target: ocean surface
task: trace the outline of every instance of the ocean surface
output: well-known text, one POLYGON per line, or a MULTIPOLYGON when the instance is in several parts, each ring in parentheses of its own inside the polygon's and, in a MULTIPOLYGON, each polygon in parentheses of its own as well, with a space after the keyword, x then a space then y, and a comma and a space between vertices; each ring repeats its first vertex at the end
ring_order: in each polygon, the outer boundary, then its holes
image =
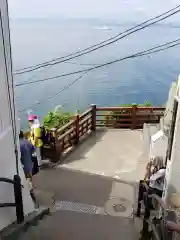
MULTIPOLYGON (((180 47, 176 47, 160 53, 123 61, 92 71, 85 75, 70 87, 58 94, 59 91, 67 86, 82 74, 77 74, 48 81, 15 88, 16 100, 22 126, 26 124, 28 111, 32 110, 42 118, 49 111, 57 105, 61 105, 65 110, 74 111, 77 109, 83 110, 87 108, 89 104, 96 104, 99 106, 112 106, 124 103, 142 103, 149 100, 154 105, 163 105, 166 101, 171 82, 176 80, 180 71, 180 47)), ((139 23, 140 22, 130 22, 120 23, 103 20, 57 19, 17 19, 11 21, 11 35, 13 59, 13 67, 14 71, 21 68, 36 64, 69 54, 98 43, 123 31, 139 23)), ((180 34, 180 28, 176 25, 164 23, 147 28, 125 38, 113 44, 87 55, 71 60, 67 63, 51 66, 32 72, 21 75, 15 76, 14 80, 16 84, 24 81, 41 79, 91 67, 91 64, 99 64, 114 60, 155 46, 179 38, 180 34)))

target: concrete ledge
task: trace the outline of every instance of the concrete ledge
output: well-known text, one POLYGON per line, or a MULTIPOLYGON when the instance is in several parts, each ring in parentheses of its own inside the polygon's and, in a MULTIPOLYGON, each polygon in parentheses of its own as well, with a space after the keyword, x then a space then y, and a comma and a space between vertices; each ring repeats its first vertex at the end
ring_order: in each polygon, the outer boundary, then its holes
POLYGON ((49 215, 50 213, 50 212, 49 208, 40 208, 39 210, 35 211, 30 214, 26 216, 24 222, 21 224, 14 223, 5 228, 1 231, 0 232, 0 239, 5 240, 15 240, 19 239, 19 237, 27 231, 31 226, 35 226, 37 225, 39 220, 42 220, 45 215, 49 215))

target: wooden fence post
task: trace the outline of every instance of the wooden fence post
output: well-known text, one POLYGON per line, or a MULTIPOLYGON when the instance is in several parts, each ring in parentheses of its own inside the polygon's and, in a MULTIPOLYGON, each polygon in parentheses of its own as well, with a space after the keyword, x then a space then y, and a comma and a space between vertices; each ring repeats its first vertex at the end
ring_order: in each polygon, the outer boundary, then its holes
POLYGON ((55 157, 54 162, 56 162, 60 159, 61 153, 61 149, 59 144, 58 143, 57 130, 58 129, 55 128, 51 129, 52 135, 54 139, 54 154, 55 152, 54 159, 55 157))
POLYGON ((92 131, 96 131, 96 105, 93 104, 91 105, 92 109, 92 125, 91 129, 92 131))
POLYGON ((136 124, 137 116, 136 117, 137 109, 137 104, 132 104, 132 125, 131 129, 135 129, 136 128, 136 124))
POLYGON ((76 117, 75 120, 75 129, 76 135, 75 144, 78 144, 79 140, 79 114, 76 114, 75 117, 76 117))

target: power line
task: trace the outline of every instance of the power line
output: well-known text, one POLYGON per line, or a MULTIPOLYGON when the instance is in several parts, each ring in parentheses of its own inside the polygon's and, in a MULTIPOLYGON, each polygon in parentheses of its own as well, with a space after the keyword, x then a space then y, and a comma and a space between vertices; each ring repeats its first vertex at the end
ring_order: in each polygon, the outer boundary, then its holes
MULTIPOLYGON (((87 71, 82 74, 82 75, 77 78, 72 82, 63 88, 55 94, 45 99, 39 101, 34 104, 33 104, 26 108, 19 111, 19 112, 23 112, 29 109, 30 108, 34 107, 40 104, 45 101, 50 100, 54 98, 60 94, 62 92, 68 89, 74 84, 78 81, 91 70, 87 70, 87 71)), ((148 55, 152 53, 155 53, 163 50, 165 49, 159 49, 161 50, 156 50, 152 52, 149 51, 151 50, 144 51, 144 54, 136 54, 135 57, 141 56, 148 55)), ((175 43, 175 42, 180 41, 180 39, 170 42, 175 44, 173 45, 172 45, 166 48, 166 49, 179 45, 180 43, 176 44, 175 43)), ((160 46, 166 45, 164 44, 160 46)), ((153 48, 150 50, 154 49, 156 48, 153 48)))
POLYGON ((69 62, 65 62, 63 63, 75 65, 86 66, 96 66, 101 64, 86 63, 82 63, 70 62, 69 62))
POLYGON ((89 71, 84 72, 81 76, 80 76, 74 80, 74 81, 67 85, 55 94, 45 99, 43 99, 39 101, 34 104, 30 105, 30 106, 23 109, 18 112, 23 112, 40 104, 45 101, 50 100, 54 98, 60 94, 62 92, 68 89, 74 84, 87 74, 88 74, 89 71))
POLYGON ((162 51, 163 51, 170 48, 174 47, 180 44, 180 38, 173 41, 165 43, 166 44, 159 45, 155 47, 139 52, 125 57, 108 62, 105 63, 97 66, 92 67, 92 68, 80 70, 64 74, 46 78, 33 81, 27 81, 23 83, 20 83, 14 86, 17 87, 32 84, 39 82, 42 82, 59 78, 76 74, 81 73, 88 71, 90 71, 113 64, 118 62, 123 61, 127 59, 137 58, 138 57, 147 55, 162 51), (168 46, 169 45, 171 46, 168 46))
POLYGON ((74 53, 69 54, 65 56, 54 59, 43 63, 28 67, 20 69, 15 72, 16 75, 22 74, 24 73, 33 71, 37 69, 45 67, 51 65, 51 66, 57 64, 62 63, 75 58, 82 56, 101 48, 111 44, 118 41, 123 38, 134 33, 152 25, 161 21, 169 17, 174 15, 179 12, 180 12, 180 8, 179 10, 180 5, 179 5, 174 8, 166 12, 148 20, 131 28, 124 31, 113 37, 103 41, 101 43, 93 45, 89 47, 82 50, 78 51, 74 53), (151 23, 152 20, 156 20, 152 22, 151 23), (120 35, 124 35, 120 37, 119 38, 120 35), (62 61, 56 61, 59 60, 60 60, 62 61), (65 59, 63 60, 62 60, 60 59, 65 59), (168 16, 163 16, 166 15, 168 16), (141 26, 144 25, 146 26, 141 26), (66 59, 63 58, 68 58, 66 59))

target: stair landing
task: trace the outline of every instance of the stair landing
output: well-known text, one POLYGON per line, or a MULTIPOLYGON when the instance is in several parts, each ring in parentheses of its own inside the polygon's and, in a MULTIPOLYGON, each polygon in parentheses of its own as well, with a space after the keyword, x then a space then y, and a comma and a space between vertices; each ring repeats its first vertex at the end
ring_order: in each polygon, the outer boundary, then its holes
POLYGON ((143 130, 115 129, 97 129, 96 133, 92 134, 92 136, 87 139, 71 154, 65 159, 64 163, 59 166, 62 170, 62 168, 74 170, 78 170, 94 174, 111 177, 123 180, 136 181, 142 179, 144 172, 140 166, 142 162, 148 163, 146 162, 149 160, 144 158, 143 140, 143 130))
MULTIPOLYGON (((76 239, 112 240, 127 239, 127 240, 138 239, 138 234, 136 220, 134 222, 133 211, 136 197, 137 183, 144 175, 144 165, 149 160, 144 157, 142 131, 120 130, 113 129, 105 130, 98 131, 85 140, 80 146, 65 159, 64 163, 52 169, 43 169, 38 175, 34 177, 34 183, 37 189, 43 194, 50 192, 56 201, 52 215, 40 222, 38 226, 34 227, 27 232, 22 239, 61 239, 65 240, 76 239)), ((41 196, 41 205, 45 199, 41 196)), ((47 206, 47 200, 43 203, 47 206)))

